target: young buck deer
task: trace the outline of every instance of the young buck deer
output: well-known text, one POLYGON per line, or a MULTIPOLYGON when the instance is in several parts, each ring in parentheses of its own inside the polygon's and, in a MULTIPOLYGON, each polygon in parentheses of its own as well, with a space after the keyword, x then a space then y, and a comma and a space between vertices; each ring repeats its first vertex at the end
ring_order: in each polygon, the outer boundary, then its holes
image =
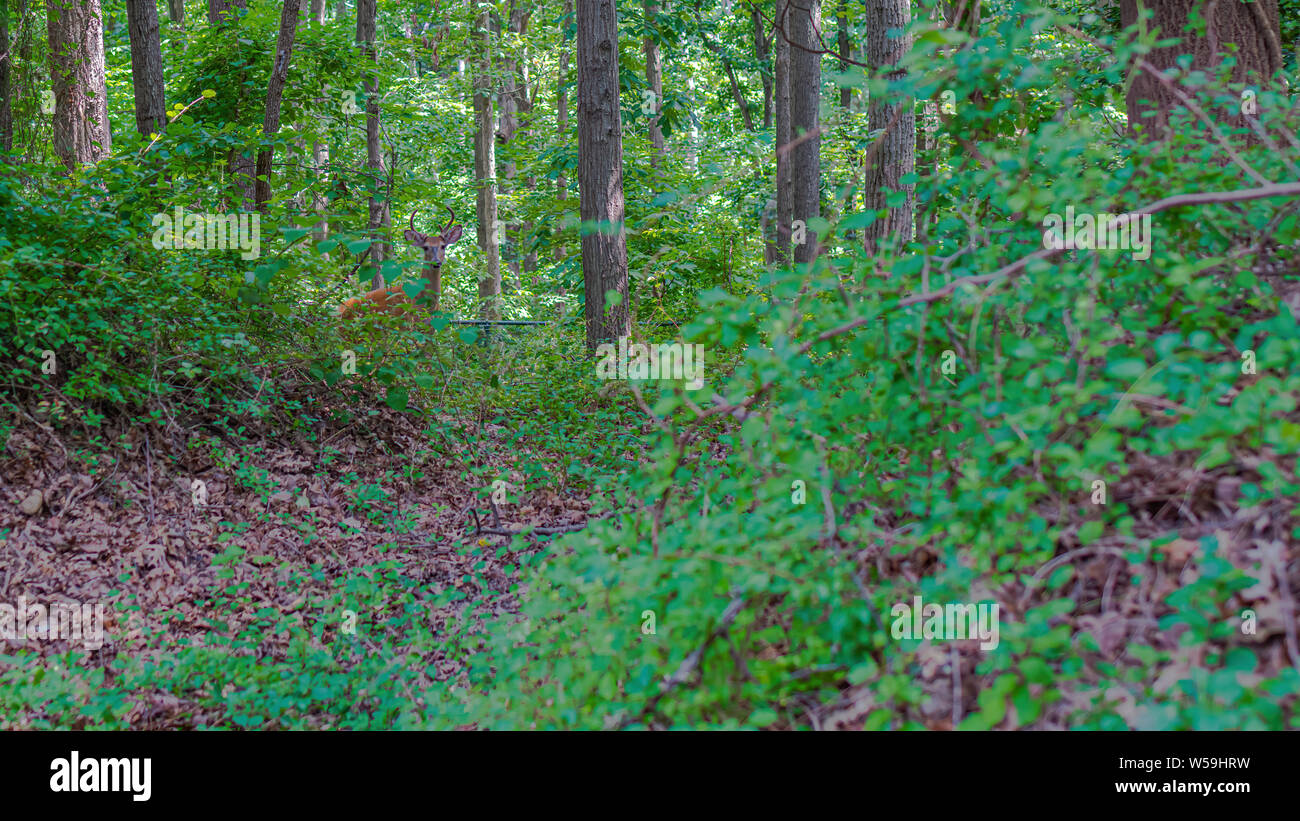
MULTIPOLYGON (((455 211, 448 207, 452 217, 436 234, 423 234, 414 229, 414 218, 418 210, 412 212, 409 223, 411 227, 404 232, 404 237, 423 252, 425 263, 423 274, 425 282, 421 292, 414 300, 419 303, 427 303, 432 311, 437 311, 440 296, 441 280, 441 267, 446 258, 446 247, 462 238, 463 226, 455 224, 455 211)), ((378 312, 393 315, 412 314, 413 309, 412 302, 401 285, 394 285, 369 292, 363 297, 346 300, 339 309, 340 318, 346 319, 378 312)))

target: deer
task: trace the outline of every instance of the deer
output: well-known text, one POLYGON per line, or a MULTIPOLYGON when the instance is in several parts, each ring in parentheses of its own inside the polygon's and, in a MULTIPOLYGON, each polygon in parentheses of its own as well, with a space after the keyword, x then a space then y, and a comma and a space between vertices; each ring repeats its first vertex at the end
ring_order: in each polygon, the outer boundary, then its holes
MULTIPOLYGON (((441 283, 441 267, 446 260, 446 247, 459 240, 463 233, 463 226, 455 224, 456 217, 453 209, 448 207, 451 216, 447 223, 435 233, 425 234, 415 229, 414 220, 419 208, 410 214, 409 227, 403 234, 404 238, 422 251, 425 263, 423 274, 425 282, 420 294, 415 298, 416 302, 427 303, 432 311, 438 311, 441 283)), ((373 313, 385 313, 396 316, 412 313, 412 299, 408 297, 400 284, 371 291, 362 297, 346 300, 339 308, 339 318, 348 319, 373 313)))

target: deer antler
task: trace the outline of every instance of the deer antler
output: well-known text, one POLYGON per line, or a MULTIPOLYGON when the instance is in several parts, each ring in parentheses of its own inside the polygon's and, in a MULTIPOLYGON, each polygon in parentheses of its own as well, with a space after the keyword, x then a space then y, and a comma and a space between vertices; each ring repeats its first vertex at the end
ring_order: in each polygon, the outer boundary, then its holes
POLYGON ((455 215, 454 211, 450 206, 446 206, 451 215, 450 219, 442 229, 440 233, 444 233, 451 228, 455 221, 455 215))
POLYGON ((418 208, 411 213, 409 222, 410 228, 413 232, 416 230, 414 226, 414 218, 417 213, 420 213, 418 208))

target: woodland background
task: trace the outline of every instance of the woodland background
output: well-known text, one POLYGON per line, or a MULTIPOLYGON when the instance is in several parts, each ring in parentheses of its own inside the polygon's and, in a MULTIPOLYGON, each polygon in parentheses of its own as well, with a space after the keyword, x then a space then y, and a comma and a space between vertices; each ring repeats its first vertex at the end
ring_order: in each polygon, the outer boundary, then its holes
POLYGON ((5 0, 0 36, 0 599, 106 603, 105 645, 0 639, 0 728, 268 728, 1276 729, 1297 727, 1300 569, 1300 168, 1300 5, 1295 0, 999 1, 867 0, 298 2, 5 0), (449 207, 467 229, 442 270, 442 305, 428 323, 337 320, 339 302, 374 287, 417 282, 422 261, 401 236, 414 210, 421 231, 442 223, 449 207), (591 350, 618 336, 704 345, 706 387, 596 380, 591 350), (934 602, 998 602, 1001 643, 894 639, 889 612, 917 595, 934 602), (1065 211, 1151 214, 1153 254, 1043 248, 1043 218, 1065 211), (153 247, 153 214, 258 213, 262 254, 153 247))

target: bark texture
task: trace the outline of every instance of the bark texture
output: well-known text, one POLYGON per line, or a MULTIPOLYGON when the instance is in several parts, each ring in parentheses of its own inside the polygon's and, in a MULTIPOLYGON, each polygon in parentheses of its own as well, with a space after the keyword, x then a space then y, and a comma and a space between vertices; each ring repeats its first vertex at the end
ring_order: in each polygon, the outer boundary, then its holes
MULTIPOLYGON (((263 134, 267 137, 274 137, 279 130, 282 97, 287 80, 300 11, 300 0, 284 0, 272 70, 268 83, 268 92, 264 115, 263 134)), ((259 210, 264 210, 271 196, 271 183, 273 150, 267 149, 258 153, 255 198, 259 210)))
POLYGON ((776 30, 774 42, 775 61, 774 76, 775 113, 776 176, 776 247, 778 263, 788 263, 791 259, 791 225, 793 218, 793 194, 790 151, 786 148, 791 140, 790 45, 787 38, 790 30, 789 4, 787 0, 776 0, 776 30))
POLYGON ((478 243, 484 255, 484 267, 478 283, 479 310, 482 319, 500 319, 501 273, 500 268, 498 214, 495 181, 495 121, 492 94, 491 34, 492 24, 489 12, 485 7, 475 19, 477 57, 475 63, 473 107, 475 116, 474 163, 477 192, 476 202, 478 243))
POLYGON ((807 225, 810 219, 820 216, 820 130, 819 115, 821 78, 820 0, 806 0, 806 7, 790 2, 789 25, 790 42, 790 111, 792 147, 791 154, 791 176, 793 219, 804 223, 805 229, 802 241, 794 243, 794 261, 808 263, 817 257, 820 242, 807 225))
MULTIPOLYGON (((1142 5, 1155 13, 1144 25, 1158 30, 1160 39, 1180 38, 1177 44, 1152 50, 1144 59, 1161 72, 1177 67, 1179 57, 1191 55, 1193 70, 1203 70, 1214 74, 1231 51, 1235 60, 1229 81, 1259 88, 1268 84, 1283 62, 1279 23, 1279 6, 1277 0, 1257 0, 1248 3, 1237 0, 1144 0, 1142 5), (1203 28, 1193 24, 1203 20, 1203 28)), ((1129 68, 1126 105, 1130 130, 1154 141, 1168 135, 1170 110, 1183 104, 1172 91, 1149 73, 1134 65, 1129 68)), ((1220 124, 1233 128, 1250 127, 1240 105, 1223 112, 1220 124)), ((1120 0, 1121 24, 1127 27, 1138 21, 1138 0, 1120 0)))
MULTIPOLYGON (((886 244, 900 244, 913 238, 915 214, 915 185, 900 182, 902 177, 913 172, 915 167, 916 126, 913 100, 871 99, 868 110, 869 130, 879 135, 869 148, 864 181, 865 207, 867 211, 885 210, 885 214, 865 229, 865 249, 872 254, 886 244), (897 192, 903 195, 902 203, 891 207, 887 198, 897 192)), ((867 50, 870 70, 892 80, 898 80, 903 73, 896 67, 911 46, 911 38, 902 34, 912 18, 908 0, 868 0, 866 9, 868 37, 867 50)))
POLYGON ((73 3, 62 0, 46 0, 50 52, 49 59, 55 103, 53 118, 53 139, 55 152, 69 170, 80 164, 96 162, 111 152, 111 135, 108 115, 102 21, 99 0, 79 0, 73 3))
POLYGON ((577 0, 577 48, 580 212, 584 227, 581 240, 586 306, 587 347, 592 351, 601 343, 629 335, 628 262, 624 226, 623 157, 620 114, 617 21, 614 0, 577 0), (606 293, 612 291, 622 295, 621 303, 606 308, 606 293))

